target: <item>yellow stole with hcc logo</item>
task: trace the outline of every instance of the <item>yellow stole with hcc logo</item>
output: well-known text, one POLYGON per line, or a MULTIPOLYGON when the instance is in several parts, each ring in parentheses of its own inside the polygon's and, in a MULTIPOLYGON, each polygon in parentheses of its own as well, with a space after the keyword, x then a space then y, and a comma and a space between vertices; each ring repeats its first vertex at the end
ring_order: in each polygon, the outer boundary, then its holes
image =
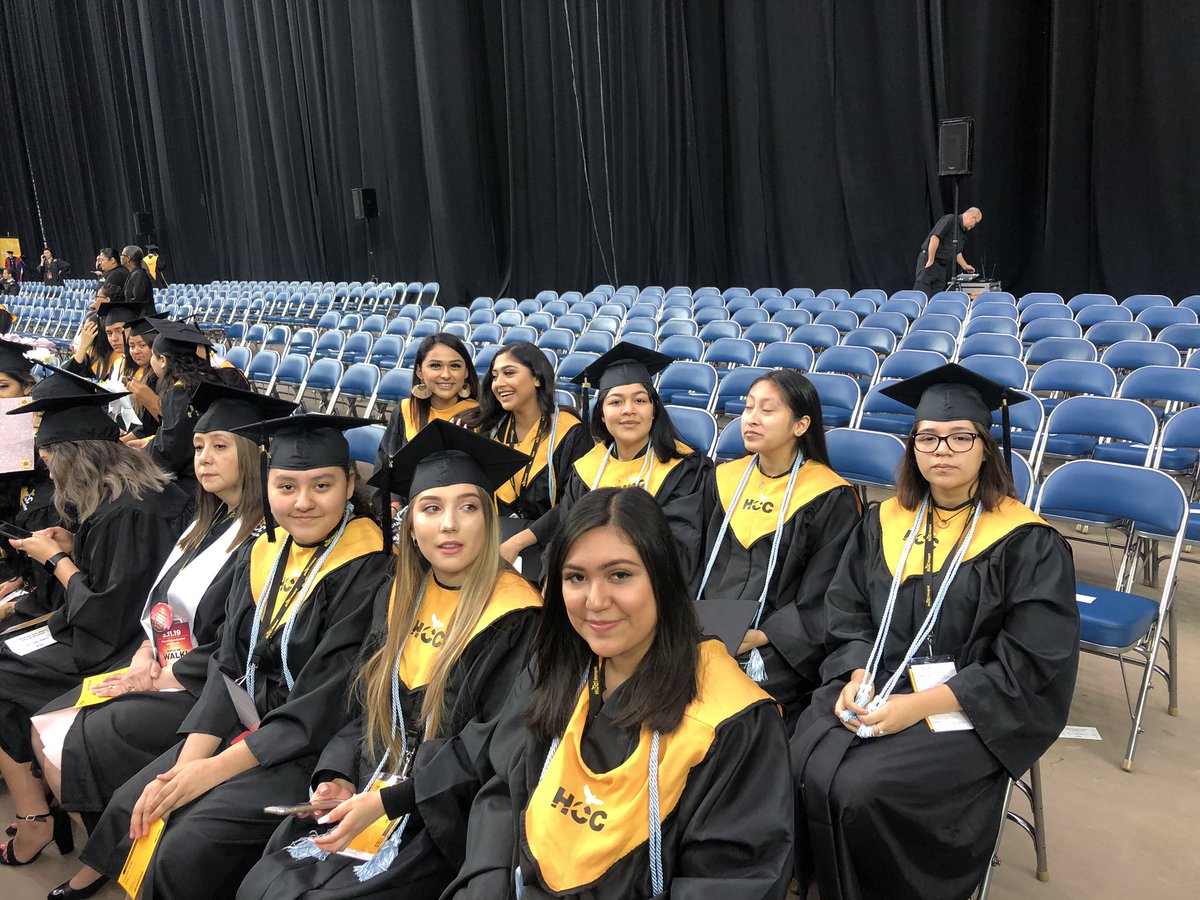
MULTIPOLYGON (((766 478, 756 469, 752 471, 730 520, 730 529, 744 548, 749 548, 762 537, 774 534, 789 479, 788 474, 773 478, 766 478)), ((788 506, 785 523, 803 507, 825 493, 849 484, 831 469, 815 461, 806 461, 800 468, 788 506)), ((716 481, 722 509, 728 511, 752 457, 747 457, 720 465, 716 470, 716 481)))

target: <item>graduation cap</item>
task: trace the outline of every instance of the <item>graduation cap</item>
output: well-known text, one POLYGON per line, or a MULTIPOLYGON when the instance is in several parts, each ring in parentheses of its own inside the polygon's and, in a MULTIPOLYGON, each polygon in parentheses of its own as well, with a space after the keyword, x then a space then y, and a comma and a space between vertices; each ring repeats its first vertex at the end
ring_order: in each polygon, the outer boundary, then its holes
POLYGON ((195 324, 165 319, 161 319, 155 327, 157 334, 153 344, 153 349, 156 354, 184 354, 195 351, 196 347, 209 347, 210 343, 208 339, 195 324))
POLYGON ((152 315, 148 316, 143 316, 127 321, 125 326, 129 333, 130 337, 146 337, 157 334, 159 327, 164 320, 164 317, 157 315, 152 315))
POLYGON ((298 404, 213 382, 202 382, 192 394, 191 405, 201 413, 193 428, 193 433, 203 434, 215 431, 229 431, 288 416, 297 408, 298 404))
POLYGON ((601 391, 622 385, 637 384, 651 385, 653 376, 675 361, 672 357, 628 342, 620 342, 580 372, 572 381, 576 384, 586 387, 593 387, 601 391))
POLYGON ((29 374, 34 363, 24 355, 35 348, 28 345, 0 339, 0 372, 19 374, 29 374))
POLYGON ((108 404, 128 395, 101 390, 97 393, 78 393, 40 398, 8 412, 8 416, 41 412, 43 416, 34 441, 34 448, 38 449, 60 443, 87 440, 118 441, 120 433, 116 424, 104 409, 108 404))
POLYGON ((255 441, 265 447, 260 459, 264 517, 269 541, 274 542, 275 523, 269 507, 267 487, 267 472, 271 469, 304 471, 329 467, 348 469, 351 464, 349 445, 342 431, 371 424, 369 420, 354 417, 313 414, 299 414, 260 421, 228 430, 255 441))
POLYGON ((915 421, 947 422, 961 420, 971 421, 987 431, 992 425, 992 410, 1001 411, 1003 445, 1005 458, 1011 472, 1011 449, 1009 407, 1029 399, 1023 394, 977 374, 958 364, 950 363, 880 389, 882 393, 915 411, 915 421))
POLYGON ((399 451, 388 459, 368 483, 380 490, 383 508, 385 551, 391 552, 390 498, 393 493, 408 499, 432 488, 456 484, 470 484, 480 487, 490 495, 532 461, 529 456, 456 425, 442 420, 434 420, 421 430, 399 451))
POLYGON ((139 302, 111 301, 103 304, 98 308, 97 313, 106 329, 115 325, 125 325, 129 322, 140 317, 143 304, 139 302))
POLYGON ((67 370, 48 363, 40 363, 41 367, 51 373, 40 381, 31 389, 30 397, 36 402, 45 399, 75 396, 83 394, 99 395, 109 393, 96 383, 67 370))

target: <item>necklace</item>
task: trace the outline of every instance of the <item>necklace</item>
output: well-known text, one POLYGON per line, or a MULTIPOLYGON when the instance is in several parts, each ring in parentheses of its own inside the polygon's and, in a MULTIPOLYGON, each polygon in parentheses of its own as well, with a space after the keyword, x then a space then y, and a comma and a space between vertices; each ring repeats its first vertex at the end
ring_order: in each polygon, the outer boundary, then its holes
POLYGON ((969 500, 955 507, 944 508, 933 505, 935 517, 939 526, 943 528, 948 526, 951 522, 971 508, 972 501, 969 500))

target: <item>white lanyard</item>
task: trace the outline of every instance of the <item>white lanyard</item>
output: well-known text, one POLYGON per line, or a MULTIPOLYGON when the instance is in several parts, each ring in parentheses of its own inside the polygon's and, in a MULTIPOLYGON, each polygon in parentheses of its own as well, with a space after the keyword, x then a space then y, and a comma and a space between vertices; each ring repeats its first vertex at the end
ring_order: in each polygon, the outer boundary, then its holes
MULTIPOLYGON (((653 472, 655 457, 652 442, 647 442, 645 454, 645 460, 637 478, 637 485, 649 485, 649 479, 653 472)), ((609 445, 595 477, 589 489, 594 491, 600 483, 607 464, 613 453, 613 445, 609 445)))

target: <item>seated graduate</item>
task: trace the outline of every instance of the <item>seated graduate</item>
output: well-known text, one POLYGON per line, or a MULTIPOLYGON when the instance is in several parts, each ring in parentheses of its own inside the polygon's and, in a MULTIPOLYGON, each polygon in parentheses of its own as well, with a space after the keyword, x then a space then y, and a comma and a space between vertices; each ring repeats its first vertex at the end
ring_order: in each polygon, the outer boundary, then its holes
MULTIPOLYGON (((141 622, 146 638, 122 671, 109 676, 87 692, 93 697, 109 698, 104 703, 73 709, 83 692, 79 687, 44 708, 34 722, 36 728, 48 712, 77 713, 61 743, 40 746, 35 734, 35 752, 47 781, 65 810, 82 814, 85 824, 93 824, 117 788, 178 741, 177 731, 201 694, 237 573, 245 564, 238 553, 262 532, 263 508, 257 444, 231 430, 290 413, 295 404, 205 382, 198 389, 191 402, 202 413, 195 427, 195 473, 201 485, 195 521, 176 544, 145 601, 141 622)), ((107 880, 86 869, 49 895, 64 898, 92 896, 107 880)))
POLYGON ((412 396, 399 402, 394 408, 379 449, 377 460, 377 471, 383 469, 388 460, 431 421, 451 421, 477 406, 480 394, 478 377, 468 350, 461 340, 452 334, 441 332, 424 338, 418 348, 414 361, 412 396))
POLYGON ((124 293, 120 284, 102 283, 97 291, 95 313, 86 318, 77 336, 72 358, 68 359, 64 365, 65 369, 81 377, 102 381, 120 377, 124 366, 123 322, 141 315, 136 304, 131 307, 123 305, 124 293), (128 316, 110 324, 106 319, 109 310, 130 310, 128 316))
POLYGON ((479 408, 462 415, 463 424, 532 458, 529 465, 495 491, 501 518, 502 555, 509 563, 522 559, 521 573, 536 584, 541 578, 541 553, 525 551, 538 543, 528 526, 552 509, 560 500, 574 462, 590 450, 594 441, 573 410, 560 408, 555 400, 556 376, 544 352, 529 342, 519 342, 502 347, 484 376, 479 408))
POLYGON ((357 718, 328 746, 316 768, 313 802, 341 802, 319 822, 337 824, 316 835, 311 817, 289 819, 275 835, 266 855, 244 880, 238 898, 294 898, 304 896, 438 898, 462 864, 467 818, 477 782, 474 766, 460 757, 468 743, 457 740, 467 730, 486 732, 503 707, 524 665, 540 617, 541 597, 533 586, 506 565, 499 555, 499 532, 492 492, 528 464, 529 458, 456 426, 440 421, 429 424, 394 458, 389 485, 380 477, 378 487, 410 498, 402 523, 394 581, 378 593, 373 635, 363 648, 366 659, 355 683, 357 718))
POLYGON ((147 459, 119 443, 117 426, 102 409, 119 396, 105 391, 78 393, 68 377, 56 374, 42 381, 46 393, 58 393, 32 402, 8 414, 42 413, 34 447, 45 460, 56 488, 54 501, 63 522, 76 523, 74 533, 58 525, 9 543, 52 574, 64 591, 64 602, 42 623, 31 619, 23 636, 0 643, 0 770, 11 792, 19 822, 17 834, 0 852, 0 865, 21 865, 33 862, 53 839, 69 850, 71 829, 65 813, 56 809, 52 824, 42 784, 31 772, 32 753, 30 717, 43 706, 90 675, 107 672, 129 658, 141 635, 139 618, 147 588, 191 516, 191 500, 147 459))
POLYGON ((134 439, 150 437, 157 431, 161 420, 162 402, 157 392, 158 378, 152 366, 152 346, 157 333, 157 326, 162 319, 155 317, 141 317, 126 323, 125 334, 126 362, 123 381, 128 392, 133 410, 142 423, 131 435, 134 439))
POLYGON ((591 431, 598 443, 575 463, 559 504, 529 527, 538 544, 545 548, 574 503, 589 491, 604 487, 641 487, 651 494, 664 510, 684 558, 684 573, 690 573, 702 546, 704 526, 708 516, 704 483, 713 466, 710 459, 681 442, 651 379, 673 361, 671 357, 623 341, 597 359, 573 380, 584 388, 582 406, 588 407, 587 390, 594 384, 599 391, 591 415, 591 431))
POLYGON ((753 602, 757 608, 738 655, 749 676, 762 685, 783 707, 789 731, 820 681, 818 668, 824 656, 825 594, 849 536, 861 516, 856 493, 830 466, 823 428, 820 399, 810 382, 796 370, 782 369, 765 374, 752 384, 740 422, 744 444, 751 455, 718 466, 708 485, 713 512, 707 527, 707 543, 696 600, 753 602))
POLYGON ((701 639, 697 616, 664 514, 645 491, 607 488, 590 492, 575 505, 549 550, 544 615, 535 640, 533 692, 516 692, 489 745, 496 774, 477 794, 470 814, 466 861, 446 898, 590 898, 596 900, 660 897, 785 898, 792 873, 793 796, 788 783, 787 741, 782 718, 771 697, 744 675, 719 639, 701 639))
POLYGON ((87 867, 115 878, 128 860, 128 892, 151 898, 231 897, 279 823, 263 807, 304 795, 320 752, 350 718, 345 696, 371 617, 373 596, 387 576, 382 533, 355 488, 355 472, 343 430, 367 424, 363 419, 297 414, 237 430, 270 444, 264 468, 267 530, 243 556, 202 694, 179 730, 185 740, 142 769, 114 794, 79 858, 87 867))
POLYGON ((822 898, 965 898, 977 887, 991 858, 1008 777, 1020 777, 1054 741, 1067 721, 1078 662, 1079 625, 1072 554, 1059 534, 1017 500, 1006 461, 990 432, 992 410, 1023 400, 1022 396, 954 364, 887 387, 886 393, 917 411, 898 479, 897 496, 870 510, 849 542, 827 596, 829 655, 821 668, 825 681, 799 722, 792 740, 792 759, 799 788, 797 856, 803 884, 818 883, 822 898))

